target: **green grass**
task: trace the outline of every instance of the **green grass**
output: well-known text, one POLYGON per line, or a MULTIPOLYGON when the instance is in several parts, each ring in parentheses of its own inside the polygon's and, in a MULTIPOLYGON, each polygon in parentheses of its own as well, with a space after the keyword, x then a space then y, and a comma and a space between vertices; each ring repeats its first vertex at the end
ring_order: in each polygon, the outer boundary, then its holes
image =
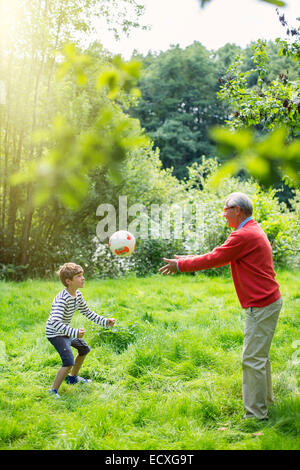
POLYGON ((299 340, 300 315, 299 311, 300 291, 299 273, 280 272, 277 277, 285 301, 272 345, 271 357, 275 403, 270 409, 270 421, 263 423, 243 419, 241 354, 243 340, 244 314, 238 302, 231 278, 209 278, 202 274, 195 276, 153 277, 138 279, 134 278, 100 281, 87 281, 83 294, 89 306, 98 313, 113 316, 118 320, 114 331, 102 329, 76 312, 71 325, 86 327, 85 339, 92 348, 81 370, 81 375, 93 379, 92 383, 86 386, 68 386, 64 383, 60 389, 61 399, 57 400, 47 394, 60 364, 60 357, 44 336, 44 329, 53 298, 62 286, 57 282, 35 281, 0 283, 0 449, 105 449, 109 450, 132 449, 194 449, 300 449, 300 436, 299 367, 294 341, 299 340))

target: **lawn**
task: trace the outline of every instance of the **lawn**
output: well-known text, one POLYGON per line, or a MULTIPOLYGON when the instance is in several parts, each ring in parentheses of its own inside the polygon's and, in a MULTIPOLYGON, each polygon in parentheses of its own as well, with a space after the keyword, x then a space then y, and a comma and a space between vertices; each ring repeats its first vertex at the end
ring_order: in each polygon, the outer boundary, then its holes
POLYGON ((82 292, 89 306, 97 313, 115 317, 117 321, 114 330, 105 330, 89 321, 78 312, 73 317, 72 326, 86 328, 85 339, 92 348, 81 370, 82 376, 92 379, 91 384, 70 386, 65 383, 60 388, 61 400, 49 395, 48 390, 60 365, 60 357, 44 336, 45 325, 53 298, 62 287, 58 282, 33 280, 20 283, 0 282, 0 449, 103 449, 107 450, 136 449, 166 450, 205 449, 300 449, 300 405, 299 390, 300 348, 299 273, 279 272, 277 277, 283 295, 284 305, 272 345, 271 357, 275 403, 270 409, 270 420, 263 423, 243 419, 241 358, 243 340, 244 314, 238 302, 231 279, 224 277, 208 277, 204 274, 163 277, 159 275, 145 278, 126 278, 115 280, 88 280, 82 292))

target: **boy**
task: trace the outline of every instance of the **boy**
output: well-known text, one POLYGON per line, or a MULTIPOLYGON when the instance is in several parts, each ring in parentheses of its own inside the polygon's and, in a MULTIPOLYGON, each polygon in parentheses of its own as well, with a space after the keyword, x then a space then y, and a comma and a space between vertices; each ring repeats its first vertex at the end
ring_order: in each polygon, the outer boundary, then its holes
POLYGON ((82 328, 75 329, 71 327, 70 323, 74 313, 77 309, 88 318, 98 324, 104 326, 113 326, 115 322, 115 318, 107 318, 98 315, 89 309, 86 304, 81 293, 77 288, 83 288, 84 284, 83 270, 81 266, 74 263, 66 263, 59 268, 58 275, 65 287, 54 299, 49 317, 46 324, 46 337, 59 353, 62 360, 62 366, 57 373, 51 389, 49 392, 59 398, 58 389, 68 373, 67 384, 85 383, 89 381, 78 376, 79 371, 90 349, 86 342, 82 339, 86 330, 82 328), (74 363, 74 358, 71 350, 71 346, 79 351, 74 363))

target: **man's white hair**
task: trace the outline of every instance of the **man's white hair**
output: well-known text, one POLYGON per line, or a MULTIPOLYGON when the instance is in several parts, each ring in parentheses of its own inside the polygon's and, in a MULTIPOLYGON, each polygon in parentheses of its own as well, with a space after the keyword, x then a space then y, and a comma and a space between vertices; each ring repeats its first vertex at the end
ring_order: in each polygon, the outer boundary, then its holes
POLYGON ((248 196, 246 194, 239 192, 235 192, 230 194, 227 198, 225 202, 225 207, 233 207, 238 206, 242 209, 245 214, 249 216, 252 215, 253 209, 252 203, 248 196))

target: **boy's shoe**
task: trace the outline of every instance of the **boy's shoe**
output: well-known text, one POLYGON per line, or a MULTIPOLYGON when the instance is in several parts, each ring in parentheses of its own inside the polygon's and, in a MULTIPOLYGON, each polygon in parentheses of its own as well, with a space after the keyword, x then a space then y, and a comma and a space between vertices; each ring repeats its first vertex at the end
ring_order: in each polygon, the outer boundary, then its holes
POLYGON ((79 376, 72 376, 68 375, 67 380, 67 384, 85 383, 89 383, 92 381, 79 376))
POLYGON ((55 396, 56 398, 60 398, 60 396, 57 391, 56 389, 51 389, 50 391, 49 389, 49 394, 55 396))

